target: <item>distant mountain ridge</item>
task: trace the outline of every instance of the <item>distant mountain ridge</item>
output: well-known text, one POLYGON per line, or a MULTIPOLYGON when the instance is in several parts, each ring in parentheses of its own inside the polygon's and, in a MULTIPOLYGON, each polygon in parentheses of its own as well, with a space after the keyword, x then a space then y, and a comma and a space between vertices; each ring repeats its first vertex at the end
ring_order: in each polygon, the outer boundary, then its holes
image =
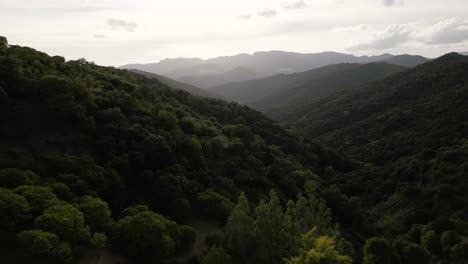
POLYGON ((163 75, 180 81, 184 81, 196 86, 203 88, 208 88, 230 82, 238 82, 253 79, 271 76, 275 74, 301 72, 333 64, 348 63, 360 63, 383 62, 395 58, 391 63, 404 66, 414 66, 421 58, 413 58, 409 55, 396 56, 391 54, 384 54, 376 56, 358 56, 334 52, 310 53, 299 53, 279 51, 268 51, 266 52, 256 52, 252 54, 240 54, 232 56, 226 56, 213 58, 204 60, 199 58, 186 58, 164 59, 157 63, 141 64, 130 64, 119 67, 126 69, 135 69, 163 75), (250 74, 240 75, 237 69, 242 69, 250 74))
POLYGON ((402 55, 398 55, 378 62, 383 62, 396 65, 408 67, 414 67, 429 61, 430 59, 417 55, 411 55, 406 54, 402 55))

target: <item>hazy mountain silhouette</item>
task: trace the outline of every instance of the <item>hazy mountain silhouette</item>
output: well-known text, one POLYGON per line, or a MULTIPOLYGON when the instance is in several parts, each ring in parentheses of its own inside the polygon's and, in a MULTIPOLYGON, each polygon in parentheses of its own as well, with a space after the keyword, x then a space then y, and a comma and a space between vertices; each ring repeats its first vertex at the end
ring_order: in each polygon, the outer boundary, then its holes
POLYGON ((381 62, 385 62, 391 64, 403 66, 408 67, 413 67, 429 61, 430 59, 417 55, 411 55, 405 54, 403 55, 399 55, 380 61, 381 62))
POLYGON ((119 67, 126 69, 136 69, 163 75, 178 80, 182 80, 193 85, 203 88, 208 88, 212 86, 220 85, 223 79, 225 83, 235 81, 243 81, 255 78, 260 78, 282 73, 288 73, 301 72, 333 64, 346 63, 367 63, 385 60, 394 57, 392 54, 384 54, 377 56, 357 56, 334 52, 328 52, 304 54, 291 52, 277 51, 269 51, 267 52, 257 52, 253 54, 240 54, 233 56, 225 56, 204 60, 197 58, 187 58, 165 59, 157 63, 141 64, 130 64, 119 67))
POLYGON ((260 111, 271 114, 274 112, 280 115, 289 109, 306 102, 315 101, 340 91, 359 85, 385 77, 389 75, 406 69, 405 67, 383 63, 372 63, 368 64, 339 64, 327 66, 304 72, 289 74, 280 74, 265 78, 243 82, 231 83, 219 86, 209 90, 220 95, 227 99, 246 104, 260 111))

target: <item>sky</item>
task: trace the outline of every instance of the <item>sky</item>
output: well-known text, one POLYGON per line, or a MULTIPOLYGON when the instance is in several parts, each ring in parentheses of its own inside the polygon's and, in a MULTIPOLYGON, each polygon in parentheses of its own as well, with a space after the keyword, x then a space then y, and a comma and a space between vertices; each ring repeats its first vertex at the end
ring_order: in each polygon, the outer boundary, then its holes
POLYGON ((375 55, 384 53, 401 54, 416 54, 433 58, 452 51, 468 51, 468 0, 228 0, 0 0, 0 34, 8 38, 10 44, 32 47, 50 54, 63 56, 67 59, 83 58, 101 65, 117 66, 129 63, 143 63, 156 62, 164 58, 187 57, 208 58, 260 51, 279 50, 306 53, 333 51, 359 55, 375 55))

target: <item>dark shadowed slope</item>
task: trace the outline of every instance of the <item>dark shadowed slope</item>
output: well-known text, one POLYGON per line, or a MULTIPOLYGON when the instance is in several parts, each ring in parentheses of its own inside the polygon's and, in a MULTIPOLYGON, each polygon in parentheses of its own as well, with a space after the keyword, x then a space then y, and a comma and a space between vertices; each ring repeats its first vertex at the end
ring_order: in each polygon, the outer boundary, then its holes
POLYGON ((404 70, 404 67, 392 65, 384 63, 372 63, 370 64, 342 64, 332 65, 300 73, 286 74, 277 75, 262 79, 228 84, 211 89, 209 90, 219 94, 228 99, 249 105, 256 109, 272 115, 275 117, 280 117, 290 110, 299 106, 307 102, 316 101, 337 92, 378 79, 383 78, 391 74, 404 70))
MULTIPOLYGON (((417 124, 429 126, 437 116, 437 107, 442 107, 441 111, 446 111, 447 116, 439 116, 445 120, 457 117, 461 121, 468 116, 463 111, 467 101, 461 100, 468 78, 467 70, 468 58, 455 53, 451 53, 433 61, 394 75, 366 86, 347 91, 298 110, 285 119, 305 129, 308 135, 314 137, 320 137, 334 146, 346 149, 348 145, 353 145, 352 141, 369 144, 379 136, 385 135, 391 136, 393 130, 398 131, 402 128, 398 124, 404 125, 404 129, 415 129, 410 124, 417 115, 424 114, 428 118, 417 124), (343 137, 348 132, 359 132, 355 129, 364 123, 372 123, 375 128, 368 130, 363 134, 343 137), (446 106, 440 100, 456 99, 456 95, 462 96, 446 106), (401 121, 391 119, 390 116, 398 116, 401 121), (379 123, 386 128, 380 131, 379 123), (457 106, 464 107, 459 110, 457 106), (395 127, 390 126, 392 123, 395 127)), ((430 130, 420 130, 421 133, 435 132, 434 128, 430 130)), ((403 144, 403 150, 411 146, 403 144)), ((438 141, 434 136, 434 143, 438 141)), ((366 152, 365 156, 369 157, 366 152)), ((375 158, 379 157, 370 155, 375 158)))
POLYGON ((383 62, 391 64, 403 66, 408 67, 414 67, 416 66, 424 63, 430 61, 430 59, 421 56, 415 55, 410 55, 406 54, 404 55, 399 55, 383 60, 382 60, 378 62, 383 62))
POLYGON ((466 179, 468 171, 468 58, 452 52, 440 58, 365 86, 346 91, 299 109, 282 119, 305 132, 307 136, 344 152, 359 160, 370 163, 350 174, 336 178, 337 183, 347 194, 360 196, 368 205, 373 216, 381 227, 387 230, 403 230, 413 223, 424 223, 432 219, 444 220, 466 216, 468 200, 467 201, 468 183, 466 179))
POLYGON ((301 85, 294 87, 290 87, 281 90, 269 96, 248 104, 258 110, 268 114, 276 119, 280 119, 290 111, 308 103, 317 101, 333 94, 383 78, 406 69, 405 67, 381 63, 362 64, 327 66, 331 69, 336 67, 336 71, 329 72, 328 74, 313 74, 301 85))

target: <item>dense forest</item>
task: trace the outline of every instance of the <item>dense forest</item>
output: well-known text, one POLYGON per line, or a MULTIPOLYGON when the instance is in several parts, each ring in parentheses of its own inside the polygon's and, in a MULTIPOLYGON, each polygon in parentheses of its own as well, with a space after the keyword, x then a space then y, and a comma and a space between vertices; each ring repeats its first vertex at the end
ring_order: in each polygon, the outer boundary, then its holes
MULTIPOLYGON (((284 263, 299 264, 332 263, 465 263, 468 258, 468 210, 465 196, 467 167, 466 121, 467 61, 463 56, 451 55, 385 79, 373 91, 399 95, 412 111, 434 111, 434 115, 415 120, 418 130, 397 134, 403 139, 413 137, 414 145, 401 141, 410 149, 397 160, 391 150, 400 146, 387 144, 380 152, 361 142, 350 151, 338 142, 346 138, 337 131, 348 131, 340 119, 327 118, 331 125, 304 127, 305 134, 281 126, 262 114, 247 107, 217 99, 206 98, 169 87, 163 82, 130 71, 98 66, 83 59, 70 61, 58 56, 52 57, 31 48, 9 45, 6 38, 0 37, 0 263, 81 263, 90 252, 111 252, 130 263, 284 263), (214 232, 204 233, 193 224, 200 221, 214 224, 214 232), (438 125, 430 135, 423 121, 438 125), (202 236, 203 240, 200 251, 193 250, 202 236), (427 145, 431 136, 440 140, 427 145)), ((369 95, 361 104, 357 116, 369 118, 365 105, 401 111, 394 101, 375 106, 376 99, 369 95)), ((332 101, 338 112, 347 99, 332 101)), ((401 139, 388 136, 388 141, 397 144, 401 139)), ((320 102, 323 109, 332 103, 320 102)))

